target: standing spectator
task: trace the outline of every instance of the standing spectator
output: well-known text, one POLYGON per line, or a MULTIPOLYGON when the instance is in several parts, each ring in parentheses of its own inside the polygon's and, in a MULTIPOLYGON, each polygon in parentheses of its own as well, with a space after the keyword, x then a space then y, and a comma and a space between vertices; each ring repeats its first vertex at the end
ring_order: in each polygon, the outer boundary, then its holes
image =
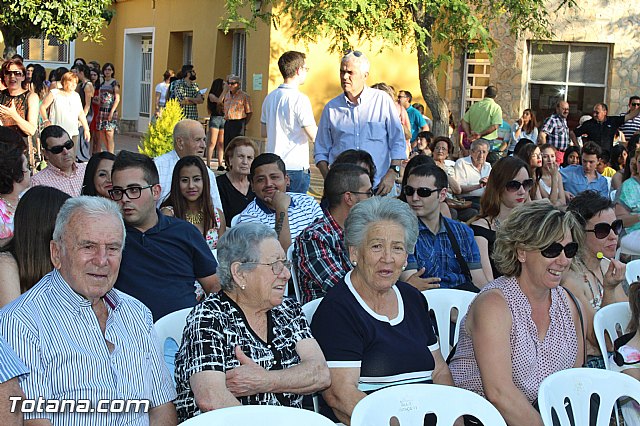
POLYGON ((155 88, 155 117, 159 117, 166 104, 170 80, 175 74, 173 70, 167 69, 163 75, 163 81, 157 84, 155 88))
POLYGON ((43 118, 45 126, 54 125, 62 127, 70 137, 74 144, 79 148, 79 133, 78 122, 82 124, 84 138, 90 141, 90 132, 80 97, 76 91, 78 81, 78 77, 72 72, 67 72, 62 77, 61 81, 62 89, 55 89, 51 90, 40 106, 40 113, 43 118))
POLYGON ((243 211, 255 197, 249 177, 251 165, 254 159, 258 154, 258 147, 250 138, 242 136, 238 136, 231 141, 225 150, 225 161, 229 169, 227 173, 217 176, 216 180, 222 204, 227 227, 231 227, 231 220, 243 211))
POLYGON ((422 118, 426 121, 428 128, 429 126, 429 132, 432 128, 432 121, 429 117, 425 115, 425 109, 423 105, 419 103, 414 103, 412 106, 419 111, 419 112, 422 116, 422 118))
POLYGON ((199 115, 198 114, 197 105, 204 103, 204 98, 203 94, 199 92, 198 84, 195 82, 197 75, 193 65, 183 65, 181 72, 179 76, 180 78, 173 83, 173 92, 175 99, 179 102, 182 107, 185 119, 198 120, 199 115))
POLYGON ((68 194, 73 197, 80 195, 86 167, 87 163, 77 163, 76 159, 74 142, 62 127, 55 125, 49 125, 41 132, 41 141, 45 156, 48 166, 43 170, 37 173, 32 177, 31 182, 32 187, 41 185, 54 187, 68 194))
POLYGON ((0 418, 2 418, 4 426, 19 426, 23 425, 23 415, 21 410, 11 411, 12 402, 11 398, 15 397, 24 398, 24 394, 21 389, 19 383, 28 376, 29 370, 15 353, 2 336, 0 336, 0 418))
POLYGON ((225 81, 220 78, 216 78, 212 83, 207 99, 207 107, 210 118, 208 126, 206 155, 207 163, 207 167, 211 167, 211 162, 215 148, 218 162, 218 171, 225 171, 225 166, 223 166, 224 152, 224 123, 225 125, 224 114, 223 99, 228 89, 225 81))
MULTIPOLYGON (((83 112, 89 127, 89 133, 93 119, 92 98, 95 90, 91 81, 90 80, 90 70, 88 66, 78 64, 76 67, 78 79, 78 85, 76 89, 80 97, 83 108, 83 112)), ((79 140, 79 147, 78 158, 82 161, 88 161, 91 155, 91 147, 90 140, 84 137, 84 132, 81 132, 78 128, 79 140)))
POLYGON ((351 51, 342 58, 340 66, 340 79, 343 92, 326 104, 323 110, 314 147, 314 159, 324 178, 328 174, 329 167, 340 153, 349 149, 366 150, 371 154, 377 170, 374 180, 377 195, 386 195, 395 189, 395 181, 400 175, 402 161, 407 158, 404 135, 394 102, 386 93, 366 86, 366 80, 369 74, 370 64, 365 55, 359 51, 351 51))
POLYGON ((582 136, 584 140, 592 141, 599 145, 602 151, 611 152, 614 138, 617 134, 619 127, 625 123, 637 117, 640 112, 640 108, 633 109, 623 116, 608 116, 608 106, 604 103, 596 103, 594 106, 591 119, 578 126, 574 131, 577 136, 582 136))
POLYGON ((538 144, 543 144, 547 143, 556 148, 556 160, 558 164, 563 164, 565 152, 569 146, 577 143, 575 134, 569 131, 568 125, 566 120, 569 114, 569 104, 565 101, 557 101, 555 111, 550 117, 546 118, 539 132, 538 140, 538 144))
MULTIPOLYGON (((115 153, 114 133, 118 127, 117 116, 117 108, 120 102, 120 86, 117 80, 115 80, 115 69, 113 63, 106 63, 102 69, 104 77, 103 83, 100 87, 99 94, 100 105, 98 119, 97 129, 99 132, 107 150, 112 153, 115 153)), ((98 151, 101 145, 99 141, 98 151)))
MULTIPOLYGON (((624 123, 619 129, 624 135, 626 140, 629 141, 635 134, 640 133, 640 116, 637 116, 632 119, 624 123)), ((627 113, 620 114, 625 115, 630 113, 636 110, 640 109, 640 96, 633 95, 629 98, 628 109, 627 113)))
POLYGON ((501 153, 505 151, 508 146, 503 143, 497 146, 496 141, 498 137, 498 129, 503 122, 501 107, 494 100, 497 95, 497 90, 495 86, 488 86, 485 90, 485 98, 471 105, 464 115, 462 122, 462 126, 470 141, 472 142, 478 139, 482 139, 487 141, 489 150, 493 152, 498 151, 501 153))
POLYGON ((429 131, 429 127, 426 121, 420 112, 411 105, 412 95, 408 90, 399 90, 397 99, 401 106, 406 109, 410 123, 412 136, 410 141, 413 147, 420 131, 429 131))
POLYGON ((91 100, 91 108, 93 117, 90 124, 90 128, 92 144, 92 153, 96 153, 100 151, 100 139, 97 127, 99 118, 100 102, 99 94, 102 83, 101 72, 99 67, 97 68, 91 68, 90 73, 90 80, 94 88, 93 96, 91 100))
POLYGON ((411 152, 411 125, 407 111, 400 103, 396 95, 395 89, 391 86, 383 82, 372 84, 371 88, 381 90, 389 95, 393 101, 398 113, 399 118, 401 123, 404 134, 406 145, 406 150, 408 156, 411 152))
POLYGON ((0 69, 0 79, 7 89, 0 90, 0 121, 3 126, 11 128, 19 133, 24 137, 33 136, 37 129, 38 107, 38 96, 28 90, 28 86, 26 80, 26 70, 22 62, 18 60, 11 59, 4 62, 0 69))
POLYGON ((228 86, 228 90, 223 99, 225 125, 224 123, 224 145, 225 149, 233 138, 237 136, 244 136, 246 127, 252 115, 251 101, 249 95, 240 89, 240 77, 232 74, 228 76, 226 81, 228 86))
MULTIPOLYGON (((49 92, 49 88, 46 84, 46 70, 42 65, 34 64, 31 80, 29 86, 31 91, 37 95, 39 101, 42 102, 49 92)), ((33 138, 33 145, 30 144, 29 149, 29 164, 35 169, 41 161, 41 151, 40 138, 39 134, 44 127, 42 118, 38 113, 37 127, 37 131, 33 138)))
POLYGON ((525 138, 530 140, 535 143, 538 139, 539 132, 537 127, 538 125, 535 114, 531 109, 525 109, 523 112, 521 117, 513 124, 512 128, 511 141, 508 150, 508 155, 514 154, 515 146, 520 141, 518 140, 525 138))
POLYGON ((278 65, 284 81, 280 86, 266 96, 262 106, 261 125, 261 136, 267 138, 266 152, 275 153, 285 162, 287 174, 290 180, 290 192, 306 194, 310 183, 309 156, 309 142, 315 142, 317 128, 310 101, 308 97, 299 91, 299 86, 304 84, 308 71, 305 54, 300 52, 290 51, 285 53, 279 58, 278 65))
POLYGON ((608 183, 606 179, 597 172, 596 168, 601 154, 601 147, 593 142, 586 142, 582 149, 581 158, 581 165, 574 165, 565 167, 560 170, 568 203, 573 197, 588 189, 594 190, 600 193, 604 197, 609 197, 608 183))

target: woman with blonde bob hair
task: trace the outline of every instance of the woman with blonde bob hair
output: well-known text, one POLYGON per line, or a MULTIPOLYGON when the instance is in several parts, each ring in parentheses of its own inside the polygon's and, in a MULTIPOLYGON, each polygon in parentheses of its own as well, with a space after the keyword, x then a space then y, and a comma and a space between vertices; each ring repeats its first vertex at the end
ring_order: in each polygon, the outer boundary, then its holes
POLYGON ((78 122, 80 122, 83 129, 85 140, 90 141, 90 132, 89 127, 79 94, 76 91, 78 79, 77 75, 72 72, 66 72, 61 79, 62 89, 52 89, 44 99, 40 107, 40 111, 44 126, 57 125, 63 128, 73 140, 74 144, 78 144, 78 139, 79 131, 78 122))
POLYGON ((516 207, 498 230, 493 256, 496 266, 505 275, 486 285, 475 299, 461 323, 460 339, 450 367, 456 386, 475 392, 488 399, 499 411, 510 426, 530 425, 543 426, 541 417, 534 407, 541 382, 550 375, 561 370, 581 366, 584 361, 584 326, 579 312, 581 308, 577 299, 560 286, 563 274, 568 269, 584 238, 583 229, 573 212, 565 212, 545 201, 537 201, 516 207))

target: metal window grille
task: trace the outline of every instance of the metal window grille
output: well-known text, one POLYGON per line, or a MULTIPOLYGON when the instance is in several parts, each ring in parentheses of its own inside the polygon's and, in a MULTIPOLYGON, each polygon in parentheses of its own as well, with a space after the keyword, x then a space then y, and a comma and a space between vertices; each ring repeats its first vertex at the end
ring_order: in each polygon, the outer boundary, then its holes
POLYGON ((22 39, 22 55, 25 60, 35 61, 68 63, 69 61, 70 43, 59 41, 56 37, 51 35, 47 36, 42 35, 40 38, 22 39))

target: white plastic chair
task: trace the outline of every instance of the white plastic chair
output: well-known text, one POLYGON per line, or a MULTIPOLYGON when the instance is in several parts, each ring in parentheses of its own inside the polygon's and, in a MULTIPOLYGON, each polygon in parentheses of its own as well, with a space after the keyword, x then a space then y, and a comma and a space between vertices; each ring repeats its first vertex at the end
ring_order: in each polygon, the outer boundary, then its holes
POLYGON ((634 256, 640 256, 640 252, 634 251, 622 246, 620 246, 616 251, 615 258, 616 260, 620 260, 621 255, 634 256))
POLYGON ((485 425, 498 426, 506 426, 506 423, 496 408, 484 398, 470 391, 450 386, 431 384, 409 384, 389 387, 373 392, 358 402, 353 411, 351 418, 351 426, 389 426, 391 417, 396 417, 401 426, 423 425, 425 414, 434 413, 437 417, 437 425, 442 426, 451 426, 457 418, 465 414, 472 415, 485 425))
POLYGON ((453 344, 455 345, 459 338, 460 324, 462 319, 468 310, 469 306, 475 297, 476 293, 461 290, 447 289, 431 289, 422 292, 428 303, 429 307, 435 314, 438 331, 438 336, 440 344, 440 350, 443 357, 446 360, 451 350, 450 341, 451 343, 450 335, 451 313, 452 308, 458 308, 458 314, 454 333, 453 344))
MULTIPOLYGON (((287 250, 287 258, 291 263, 291 276, 293 283, 294 287, 295 297, 297 301, 301 302, 301 292, 299 286, 297 272, 297 264, 293 254, 294 252, 294 244, 292 243, 287 250)), ((285 296, 288 296, 288 284, 285 289, 285 296)))
POLYGON ((173 339, 180 347, 182 339, 183 331, 186 324, 186 318, 193 308, 185 308, 166 315, 156 321, 154 326, 161 348, 163 348, 166 340, 170 338, 173 339))
POLYGON ((627 326, 631 318, 631 314, 628 302, 620 302, 605 306, 598 310, 594 316, 594 330, 596 338, 598 342, 599 348, 603 356, 605 368, 609 369, 609 358, 607 355, 607 348, 605 334, 606 330, 612 343, 615 339, 621 335, 618 331, 618 329, 624 334, 627 326))
POLYGON ((262 405, 246 405, 218 409, 201 414, 190 419, 180 424, 180 426, 200 426, 223 425, 244 425, 257 424, 263 426, 336 426, 333 422, 321 415, 308 410, 289 407, 262 405))
MULTIPOLYGON (((310 326, 313 317, 318 306, 323 298, 319 298, 311 301, 307 303, 302 306, 302 310, 310 326)), ((315 412, 319 412, 319 402, 318 397, 315 393, 313 396, 313 404, 315 412)))
POLYGON ((617 399, 621 397, 631 397, 640 403, 640 386, 637 380, 625 374, 611 371, 587 368, 575 368, 557 372, 544 379, 539 389, 538 402, 544 426, 552 426, 552 408, 556 413, 561 426, 570 426, 570 421, 565 408, 565 400, 568 399, 571 405, 575 425, 589 425, 591 394, 598 394, 600 401, 596 423, 596 426, 606 426, 610 424, 611 413, 617 399))
POLYGON ((626 279, 629 284, 634 283, 632 282, 640 281, 640 259, 639 259, 628 262, 626 265, 626 279))

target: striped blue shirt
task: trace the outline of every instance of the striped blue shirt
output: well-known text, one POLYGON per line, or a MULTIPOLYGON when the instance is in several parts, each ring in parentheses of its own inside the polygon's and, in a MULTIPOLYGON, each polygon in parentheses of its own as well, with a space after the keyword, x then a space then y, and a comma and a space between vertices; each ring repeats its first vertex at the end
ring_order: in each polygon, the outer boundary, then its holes
MULTIPOLYGON (((317 218, 324 216, 321 208, 314 198, 304 194, 286 192, 291 198, 291 202, 288 209, 288 216, 291 239, 292 241, 308 226, 317 218)), ((275 211, 266 206, 257 196, 239 215, 238 224, 243 223, 262 223, 273 229, 275 226, 275 211)))
MULTIPOLYGON (((103 335, 97 318, 91 307, 90 302, 72 290, 59 273, 56 269, 45 276, 30 290, 0 311, 0 332, 32 372, 21 384, 28 399, 43 399, 89 400, 94 409, 98 400, 129 399, 149 400, 149 409, 175 400, 176 393, 156 340, 150 311, 139 301, 115 289, 110 290, 103 299, 108 311, 105 334, 103 335), (113 344, 114 350, 109 352, 105 339, 113 344)), ((149 425, 148 413, 134 412, 120 413, 24 413, 25 420, 44 418, 51 420, 54 425, 102 426, 121 425, 149 425)))
POLYGON ((28 374, 29 370, 19 358, 8 344, 4 338, 0 334, 0 383, 3 383, 17 377, 21 380, 25 378, 28 374))

